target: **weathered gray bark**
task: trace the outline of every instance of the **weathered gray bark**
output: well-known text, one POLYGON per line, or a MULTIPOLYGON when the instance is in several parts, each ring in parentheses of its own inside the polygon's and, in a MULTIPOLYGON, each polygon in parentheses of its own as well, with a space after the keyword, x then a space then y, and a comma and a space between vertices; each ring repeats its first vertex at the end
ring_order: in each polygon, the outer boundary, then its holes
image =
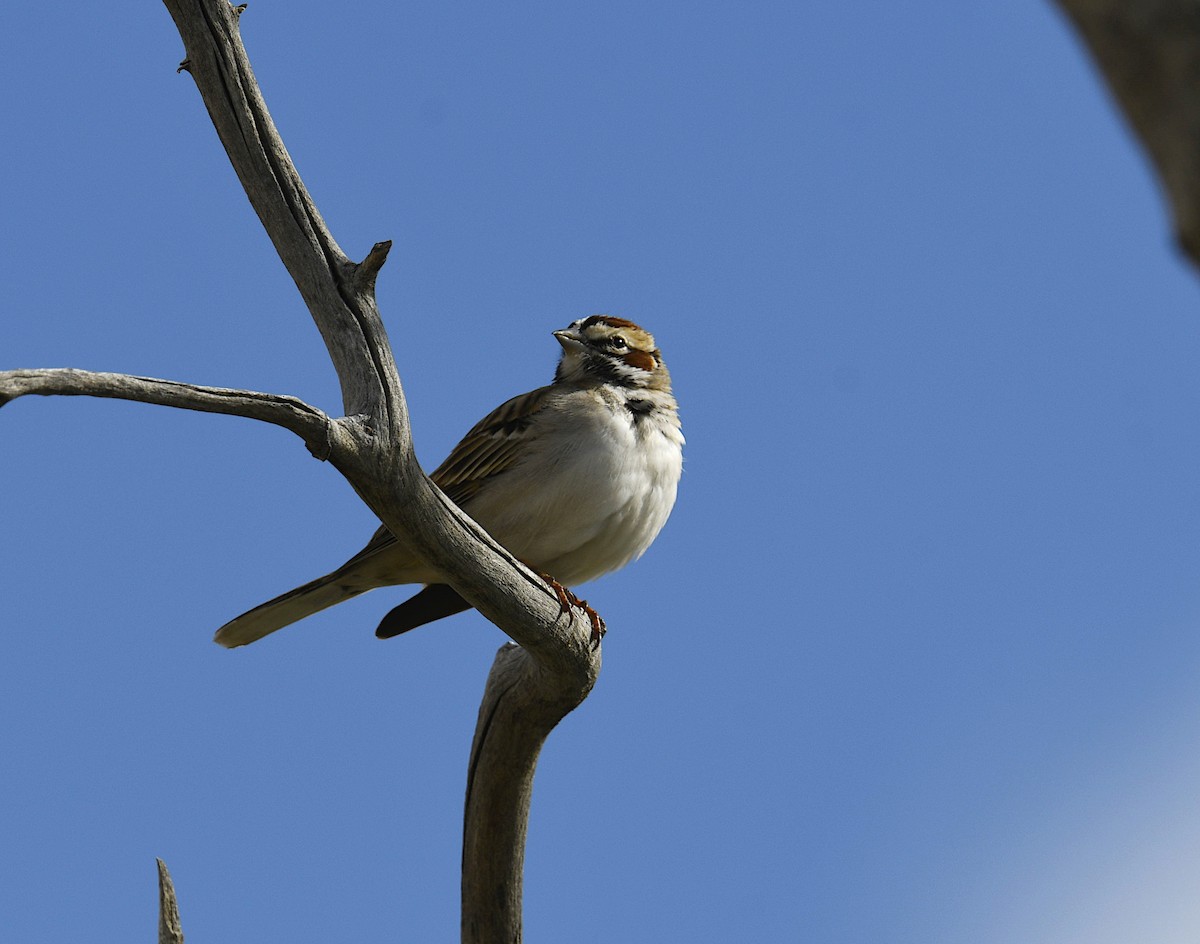
POLYGON ((352 262, 336 243, 307 192, 266 109, 238 33, 239 9, 222 0, 164 0, 184 42, 186 57, 180 68, 192 74, 214 125, 248 197, 319 328, 340 381, 345 415, 336 419, 294 398, 123 375, 70 370, 21 370, 0 373, 0 406, 27 394, 112 397, 253 418, 285 427, 300 436, 314 455, 333 464, 380 519, 445 576, 449 584, 520 645, 502 647, 488 679, 471 754, 464 826, 462 930, 464 942, 515 942, 521 939, 521 871, 531 784, 540 747, 555 724, 586 697, 600 672, 600 653, 590 643, 590 623, 574 612, 562 614, 556 594, 444 497, 419 468, 413 452, 406 404, 391 350, 375 301, 374 283, 391 243, 379 242, 361 263, 352 262))
POLYGON ((159 944, 184 944, 184 939, 173 882, 165 864, 161 859, 156 859, 157 864, 159 891, 159 925, 158 940, 159 944))
POLYGON ((464 824, 462 886, 462 941, 467 942, 520 941, 523 863, 528 812, 537 757, 545 737, 570 708, 570 703, 575 697, 573 687, 542 676, 543 669, 517 646, 507 645, 499 651, 491 669, 480 710, 469 764, 464 824), (514 810, 524 811, 522 816, 512 816, 514 810))
POLYGON ((1177 240, 1194 265, 1200 266, 1200 0, 1058 0, 1090 49, 1113 94, 1156 167, 1170 203, 1177 240))

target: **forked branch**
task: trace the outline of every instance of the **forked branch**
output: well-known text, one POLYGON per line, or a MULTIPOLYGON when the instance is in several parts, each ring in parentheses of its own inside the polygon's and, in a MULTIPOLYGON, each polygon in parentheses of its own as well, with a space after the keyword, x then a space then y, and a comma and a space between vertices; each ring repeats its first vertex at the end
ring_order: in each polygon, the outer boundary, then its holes
POLYGON ((192 75, 240 182, 321 332, 340 381, 345 415, 338 420, 291 397, 114 374, 69 370, 21 370, 0 373, 0 406, 24 395, 92 395, 250 417, 287 428, 301 437, 316 457, 329 460, 389 529, 400 535, 468 601, 520 645, 501 648, 488 681, 472 751, 464 829, 463 884, 463 941, 515 943, 521 936, 521 870, 531 785, 538 752, 551 728, 587 696, 600 670, 600 652, 591 646, 589 622, 561 612, 556 594, 458 509, 424 475, 414 457, 406 405, 391 349, 375 300, 375 281, 391 243, 378 242, 361 263, 353 263, 337 245, 303 184, 265 106, 237 29, 241 11, 222 0, 164 0, 183 38, 186 54, 181 67, 192 75))

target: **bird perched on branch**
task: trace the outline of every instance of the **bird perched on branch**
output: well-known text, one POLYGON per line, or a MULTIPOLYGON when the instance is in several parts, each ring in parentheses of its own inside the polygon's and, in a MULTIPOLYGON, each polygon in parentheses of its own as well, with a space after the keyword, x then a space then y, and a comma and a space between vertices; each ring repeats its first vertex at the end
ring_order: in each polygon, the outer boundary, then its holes
MULTIPOLYGON (((626 319, 596 314, 553 333, 563 349, 553 382, 505 402, 473 427, 431 477, 447 496, 516 557, 551 579, 563 606, 582 605, 592 621, 594 641, 604 630, 598 615, 564 587, 585 582, 627 565, 650 546, 671 513, 681 472, 683 438, 669 374, 652 335, 626 319)), ((219 628, 214 639, 225 647, 242 646, 312 614, 379 586, 425 583, 425 588, 386 615, 375 633, 383 639, 469 608, 470 604, 383 526, 364 549, 334 571, 256 607, 219 628)))

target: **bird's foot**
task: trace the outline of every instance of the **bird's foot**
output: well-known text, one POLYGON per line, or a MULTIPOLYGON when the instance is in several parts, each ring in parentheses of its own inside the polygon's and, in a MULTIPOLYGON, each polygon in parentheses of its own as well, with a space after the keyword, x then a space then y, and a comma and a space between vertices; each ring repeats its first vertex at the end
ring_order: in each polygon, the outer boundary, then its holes
POLYGON ((587 601, 580 598, 572 591, 549 575, 544 573, 540 575, 550 586, 554 590, 561 608, 561 613, 567 614, 572 607, 580 609, 588 619, 591 625, 591 641, 593 649, 599 647, 601 640, 606 632, 606 623, 597 611, 588 605, 587 601))

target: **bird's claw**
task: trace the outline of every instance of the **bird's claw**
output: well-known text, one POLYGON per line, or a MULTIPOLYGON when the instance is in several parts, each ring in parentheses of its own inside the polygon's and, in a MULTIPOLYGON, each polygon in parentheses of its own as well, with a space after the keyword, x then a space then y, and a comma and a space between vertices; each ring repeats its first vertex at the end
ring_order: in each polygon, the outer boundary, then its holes
POLYGON ((580 609, 589 620, 591 627, 591 634, 590 638, 593 649, 598 648, 601 640, 606 633, 606 623, 596 610, 588 605, 587 601, 580 598, 572 591, 547 574, 540 575, 550 586, 554 591, 560 605, 560 612, 564 615, 568 613, 572 607, 580 609))

